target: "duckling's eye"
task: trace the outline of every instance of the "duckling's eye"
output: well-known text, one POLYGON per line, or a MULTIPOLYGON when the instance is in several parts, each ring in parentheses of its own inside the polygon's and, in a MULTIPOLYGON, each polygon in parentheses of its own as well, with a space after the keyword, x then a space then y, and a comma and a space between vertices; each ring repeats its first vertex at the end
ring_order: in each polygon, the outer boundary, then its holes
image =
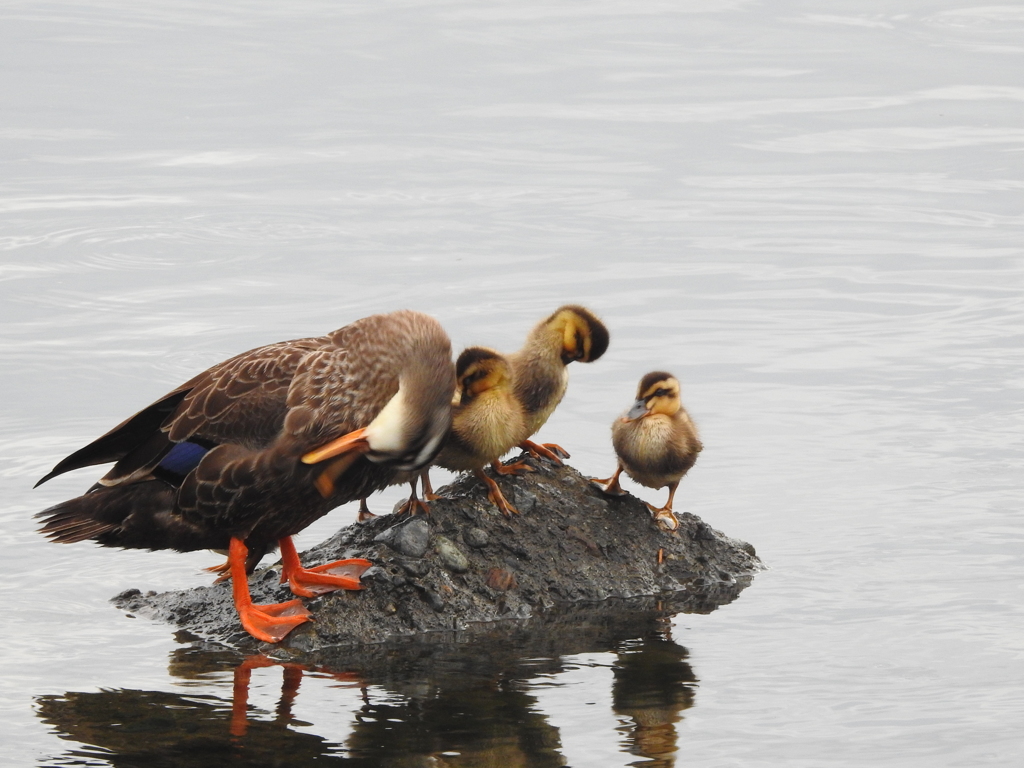
POLYGON ((660 389, 656 390, 653 396, 656 397, 664 397, 669 395, 669 391, 663 388, 658 388, 660 389))

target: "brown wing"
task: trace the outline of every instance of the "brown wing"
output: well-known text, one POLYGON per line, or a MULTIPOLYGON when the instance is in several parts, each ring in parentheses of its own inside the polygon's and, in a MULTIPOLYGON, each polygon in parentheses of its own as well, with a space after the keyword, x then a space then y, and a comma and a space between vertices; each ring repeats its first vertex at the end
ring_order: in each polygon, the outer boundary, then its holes
POLYGON ((280 430, 287 410, 286 399, 291 380, 304 356, 324 343, 324 337, 277 343, 254 349, 213 366, 127 419, 104 435, 61 461, 37 485, 68 471, 111 461, 118 463, 101 481, 105 486, 137 481, 148 474, 176 443, 192 438, 209 443, 233 442, 256 446, 266 445, 280 430))
POLYGON ((287 395, 288 411, 283 430, 308 450, 332 439, 367 426, 397 392, 401 353, 394 334, 402 332, 392 315, 366 317, 330 335, 329 342, 305 357, 297 368, 287 395))
POLYGON ((216 365, 194 379, 190 390, 164 425, 170 440, 176 443, 194 437, 214 443, 232 442, 256 448, 265 446, 279 434, 287 411, 287 399, 292 380, 305 357, 325 343, 324 338, 309 338, 277 343, 251 350, 216 365))

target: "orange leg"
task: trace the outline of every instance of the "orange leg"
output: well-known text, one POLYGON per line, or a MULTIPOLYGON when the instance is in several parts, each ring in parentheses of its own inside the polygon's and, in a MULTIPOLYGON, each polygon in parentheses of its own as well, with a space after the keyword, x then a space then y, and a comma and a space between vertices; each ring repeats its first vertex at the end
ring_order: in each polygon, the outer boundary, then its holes
POLYGON ((519 447, 527 451, 536 458, 544 458, 558 466, 564 466, 563 458, 569 458, 570 454, 565 449, 558 445, 553 443, 538 444, 529 440, 525 440, 519 444, 519 447))
POLYGON ((377 516, 368 509, 366 498, 360 498, 360 504, 357 515, 357 522, 361 523, 377 516))
POLYGON ((299 599, 277 604, 254 605, 248 587, 247 575, 245 569, 245 560, 248 553, 247 547, 239 538, 231 537, 229 556, 234 602, 244 629, 257 639, 270 643, 279 642, 295 627, 311 619, 311 615, 299 599))
POLYGON ((422 470, 420 477, 423 493, 423 497, 425 501, 434 501, 442 497, 434 492, 429 477, 429 468, 422 470))
POLYGON ((246 657, 233 671, 233 693, 230 732, 232 736, 240 737, 245 735, 247 727, 247 715, 249 688, 253 669, 272 666, 277 663, 269 658, 261 655, 246 657))
POLYGON ((614 473, 610 478, 604 479, 591 478, 591 482, 598 486, 603 493, 613 496, 622 496, 627 494, 621 487, 619 483, 619 477, 623 470, 621 463, 619 463, 614 473))
POLYGON ((672 510, 672 505, 675 491, 678 485, 678 481, 669 485, 669 495, 668 500, 665 506, 661 508, 657 508, 650 504, 645 502, 646 505, 654 515, 654 522, 663 530, 670 532, 677 530, 679 526, 679 522, 672 510))
POLYGON ((518 510, 506 500, 496 482, 487 476, 482 469, 474 470, 474 475, 484 482, 488 489, 488 499, 497 506, 506 517, 511 517, 512 514, 519 514, 518 510))
POLYGON ((361 558, 341 560, 307 569, 303 568, 291 537, 287 536, 279 540, 282 559, 282 568, 281 583, 288 582, 294 594, 304 597, 313 597, 341 589, 352 590, 363 589, 358 578, 373 564, 369 561, 361 558))

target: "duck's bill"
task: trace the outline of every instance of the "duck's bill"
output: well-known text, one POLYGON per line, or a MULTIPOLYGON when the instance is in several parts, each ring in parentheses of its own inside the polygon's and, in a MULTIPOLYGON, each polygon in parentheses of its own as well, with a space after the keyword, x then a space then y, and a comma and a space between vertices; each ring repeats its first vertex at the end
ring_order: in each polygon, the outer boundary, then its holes
POLYGON ((360 454, 368 452, 370 448, 369 443, 365 435, 367 429, 358 429, 332 441, 319 448, 305 454, 301 457, 301 461, 306 464, 316 464, 347 453, 360 454))
POLYGON ((647 415, 648 411, 647 403, 643 400, 639 398, 632 406, 622 419, 625 421, 632 421, 647 415))

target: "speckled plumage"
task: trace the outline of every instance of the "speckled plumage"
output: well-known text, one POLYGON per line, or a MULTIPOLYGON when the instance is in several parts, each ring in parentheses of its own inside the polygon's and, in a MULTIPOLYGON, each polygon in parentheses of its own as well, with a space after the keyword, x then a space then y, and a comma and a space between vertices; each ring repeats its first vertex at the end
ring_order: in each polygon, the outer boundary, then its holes
POLYGON ((58 464, 40 483, 63 472, 110 461, 118 462, 88 493, 39 513, 45 520, 42 531, 55 541, 68 542, 93 539, 106 546, 187 551, 206 548, 225 549, 231 536, 244 540, 250 551, 247 565, 250 570, 279 539, 298 532, 334 507, 385 487, 395 475, 395 467, 414 460, 429 435, 433 439, 449 428, 454 373, 448 336, 434 318, 408 310, 363 318, 324 336, 276 343, 242 353, 208 369, 58 464), (370 424, 399 389, 400 379, 411 403, 408 413, 409 446, 404 456, 361 456, 338 478, 326 499, 313 484, 324 465, 302 463, 301 457, 327 442, 370 424), (208 450, 196 466, 181 476, 160 465, 176 444, 188 441, 208 450))

